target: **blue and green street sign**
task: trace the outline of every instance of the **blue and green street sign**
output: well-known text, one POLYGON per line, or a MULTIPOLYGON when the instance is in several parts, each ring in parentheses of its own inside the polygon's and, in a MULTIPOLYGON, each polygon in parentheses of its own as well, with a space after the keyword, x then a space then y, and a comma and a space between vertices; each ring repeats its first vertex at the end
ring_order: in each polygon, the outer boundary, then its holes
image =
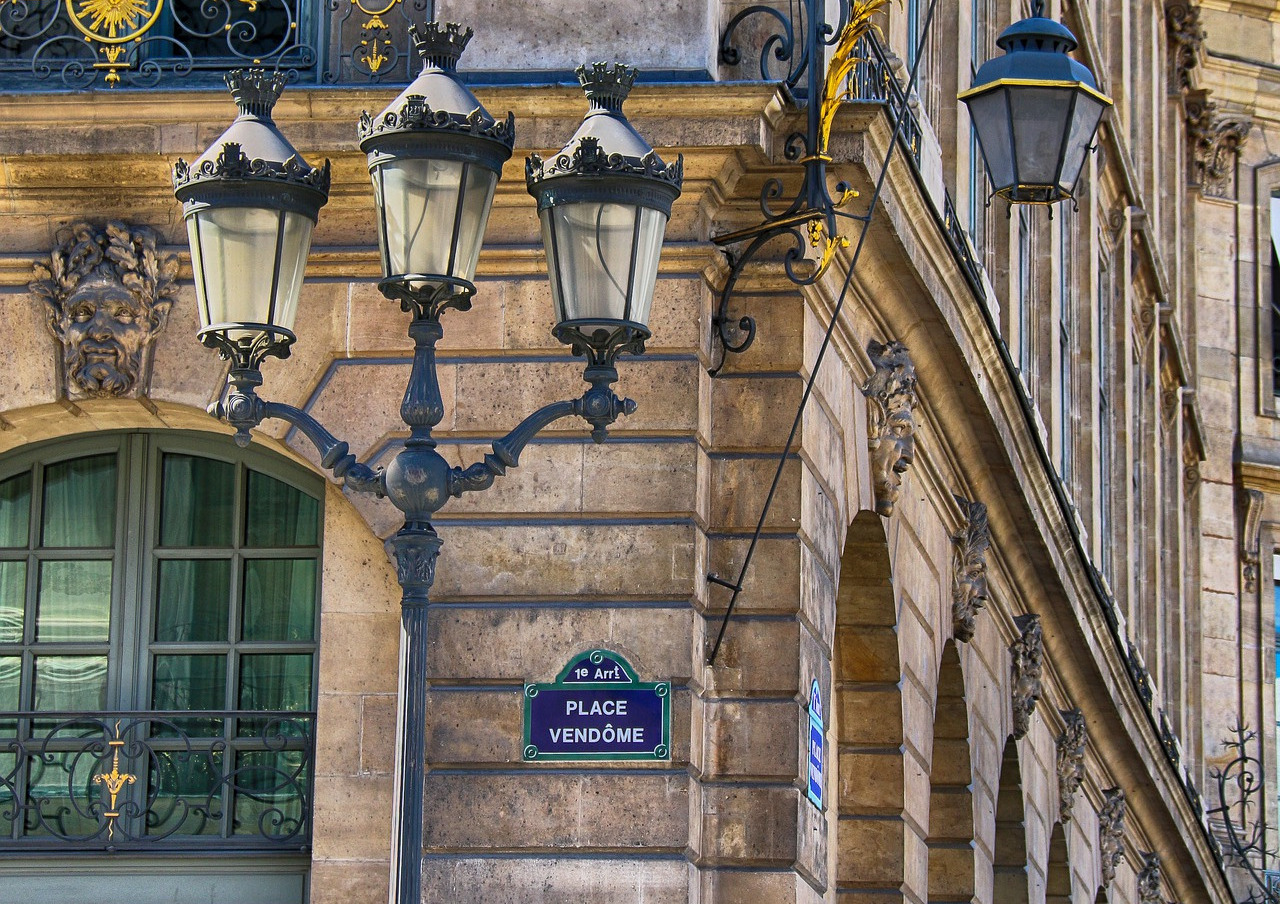
POLYGON ((670 760, 670 682, 642 683, 625 658, 608 650, 591 650, 573 658, 552 684, 525 684, 523 754, 524 761, 577 760, 670 760))

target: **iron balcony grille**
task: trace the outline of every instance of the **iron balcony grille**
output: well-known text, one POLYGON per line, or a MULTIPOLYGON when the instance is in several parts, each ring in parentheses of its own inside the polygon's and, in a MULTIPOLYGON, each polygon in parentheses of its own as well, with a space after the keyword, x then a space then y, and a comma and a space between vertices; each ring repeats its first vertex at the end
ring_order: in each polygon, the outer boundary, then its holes
MULTIPOLYGON (((902 118, 898 136, 913 174, 923 189, 924 183, 921 171, 923 130, 913 104, 896 78, 883 48, 874 35, 866 35, 854 51, 860 62, 855 68, 850 86, 854 100, 885 103, 892 125, 902 118)), ((947 242, 975 294, 985 301, 981 270, 966 232, 961 223, 950 194, 944 189, 943 210, 937 211, 947 242)))
POLYGON ((246 711, 130 712, 107 713, 21 712, 0 713, 0 851, 263 851, 310 850, 315 713, 246 711))
POLYGON ((254 66, 288 72, 291 81, 317 85, 342 83, 407 82, 420 64, 410 45, 408 25, 423 16, 424 0, 4 0, 0 5, 0 90, 53 90, 124 87, 141 88, 216 85, 226 70, 254 66))

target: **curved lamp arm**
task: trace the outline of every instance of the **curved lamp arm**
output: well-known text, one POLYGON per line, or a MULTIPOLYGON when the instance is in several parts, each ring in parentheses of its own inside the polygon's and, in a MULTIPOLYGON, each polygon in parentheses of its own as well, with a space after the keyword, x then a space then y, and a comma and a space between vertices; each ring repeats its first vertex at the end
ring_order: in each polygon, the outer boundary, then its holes
POLYGON ((593 425, 592 438, 598 444, 603 442, 607 436, 607 429, 620 415, 633 413, 637 406, 633 400, 620 398, 608 388, 607 374, 601 374, 602 379, 592 379, 593 385, 578 399, 554 402, 534 412, 506 435, 492 444, 492 452, 485 455, 483 460, 465 468, 455 467, 449 471, 449 494, 456 497, 465 492, 484 490, 491 486, 496 478, 505 475, 507 469, 517 467, 520 454, 529 441, 551 423, 562 418, 574 415, 581 416, 593 425))
POLYGON ((233 369, 227 394, 208 408, 209 413, 224 420, 236 429, 235 440, 239 446, 246 446, 250 439, 249 430, 269 418, 281 419, 298 428, 312 443, 320 454, 322 466, 343 482, 344 486, 354 491, 385 495, 385 476, 381 469, 375 470, 357 461, 346 442, 339 440, 307 412, 287 404, 261 400, 253 390, 260 382, 260 375, 255 382, 252 374, 239 373, 233 369))

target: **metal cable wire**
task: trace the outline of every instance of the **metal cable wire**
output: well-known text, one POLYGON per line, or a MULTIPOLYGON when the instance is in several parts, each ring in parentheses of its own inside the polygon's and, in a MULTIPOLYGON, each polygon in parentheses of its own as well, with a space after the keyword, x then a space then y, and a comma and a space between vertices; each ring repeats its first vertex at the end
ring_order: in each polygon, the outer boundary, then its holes
MULTIPOLYGON (((732 594, 717 634, 716 640, 707 656, 707 665, 713 665, 723 642, 727 627, 742 589, 744 579, 759 540, 799 427, 852 282, 853 276, 887 177, 887 172, 897 148, 906 116, 899 112, 895 119, 893 132, 865 215, 861 218, 862 226, 843 284, 808 379, 785 445, 778 459, 778 464, 753 535, 736 580, 731 584, 721 580, 712 581, 732 589, 732 594)), ((937 0, 930 0, 916 49, 905 94, 910 97, 916 86, 918 72, 929 35, 937 0)), ((808 104, 818 102, 818 98, 808 98, 808 104)))

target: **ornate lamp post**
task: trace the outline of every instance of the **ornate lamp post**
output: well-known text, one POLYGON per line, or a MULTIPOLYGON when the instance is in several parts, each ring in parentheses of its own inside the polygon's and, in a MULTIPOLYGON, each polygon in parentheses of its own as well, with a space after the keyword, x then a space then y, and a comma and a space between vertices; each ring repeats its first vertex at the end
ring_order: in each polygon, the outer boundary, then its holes
POLYGON ((583 378, 590 384, 581 397, 543 406, 497 442, 483 460, 465 468, 451 467, 436 450, 432 430, 445 416, 434 359, 445 309, 469 310, 476 264, 497 178, 513 147, 513 117, 497 122, 455 77, 456 63, 472 33, 456 25, 429 23, 412 34, 425 66, 420 76, 378 117, 361 116, 359 132, 374 184, 384 276, 378 287, 408 313, 416 350, 400 413, 411 434, 386 471, 370 469, 304 410, 257 397, 264 357, 287 357, 312 225, 327 197, 328 167, 310 168, 276 129, 269 114, 283 84, 279 77, 251 70, 227 76, 241 115, 193 166, 179 160, 174 172, 175 194, 184 204, 202 320, 200 339, 232 362, 226 395, 210 411, 237 429, 237 441, 248 443, 250 429, 273 416, 292 423, 315 444, 326 467, 349 488, 385 496, 405 514, 405 523, 392 540, 401 587, 406 654, 400 757, 399 833, 395 900, 404 904, 420 901, 427 657, 427 604, 441 542, 430 519, 451 497, 486 488, 517 463, 524 446, 549 423, 575 414, 590 422, 594 441, 603 442, 609 425, 636 405, 612 392, 619 353, 642 354, 665 225, 682 183, 682 159, 667 167, 627 122, 620 107, 635 77, 634 69, 600 64, 577 70, 593 108, 569 145, 548 164, 533 155, 527 165, 530 191, 538 198, 558 323, 552 333, 587 359, 583 378))
POLYGON ((969 109, 995 193, 1011 203, 1050 204, 1073 197, 1079 175, 1101 118, 1113 102, 1099 91, 1090 69, 1066 55, 1078 45, 1073 33, 1059 22, 1043 17, 1043 0, 1036 0, 1030 17, 1011 24, 996 40, 1004 55, 985 62, 975 75, 972 88, 958 96, 969 109))

